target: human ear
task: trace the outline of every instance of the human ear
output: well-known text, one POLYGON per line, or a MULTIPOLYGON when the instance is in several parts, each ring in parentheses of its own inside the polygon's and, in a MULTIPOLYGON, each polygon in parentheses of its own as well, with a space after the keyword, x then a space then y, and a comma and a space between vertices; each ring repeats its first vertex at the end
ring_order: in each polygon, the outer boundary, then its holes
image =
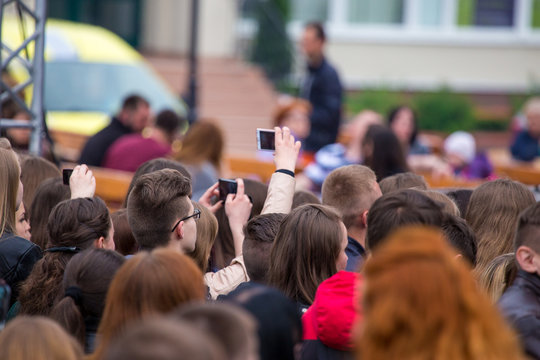
POLYGON ((184 237, 184 231, 183 227, 184 221, 181 221, 178 225, 175 230, 176 235, 181 239, 185 238, 184 237))
POLYGON ((105 248, 105 238, 102 236, 100 237, 94 241, 94 244, 95 248, 101 248, 99 249, 105 248))
POLYGON ((366 210, 361 214, 361 222, 364 227, 367 228, 367 220, 368 212, 370 211, 366 210))
POLYGON ((520 268, 527 272, 531 273, 535 273, 537 269, 536 268, 533 261, 535 255, 534 251, 530 248, 526 246, 520 246, 516 251, 515 256, 520 268))

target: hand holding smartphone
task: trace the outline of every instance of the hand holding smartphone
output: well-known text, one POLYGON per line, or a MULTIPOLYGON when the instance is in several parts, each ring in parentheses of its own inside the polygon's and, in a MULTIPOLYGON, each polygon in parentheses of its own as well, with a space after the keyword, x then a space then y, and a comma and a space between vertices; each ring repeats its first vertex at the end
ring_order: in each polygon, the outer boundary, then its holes
POLYGON ((73 169, 63 169, 62 173, 63 177, 63 184, 69 186, 70 184, 70 178, 73 172, 73 169))
POLYGON ((227 179, 224 179, 220 178, 218 187, 219 191, 219 200, 223 200, 225 202, 226 199, 228 194, 233 193, 231 194, 236 194, 237 192, 237 185, 236 181, 227 179))

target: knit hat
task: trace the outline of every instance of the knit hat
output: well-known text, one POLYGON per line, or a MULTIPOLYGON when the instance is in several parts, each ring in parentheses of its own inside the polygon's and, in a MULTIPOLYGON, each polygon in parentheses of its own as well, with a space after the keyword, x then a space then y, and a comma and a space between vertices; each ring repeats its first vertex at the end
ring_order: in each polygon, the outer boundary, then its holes
POLYGON ((452 154, 457 156, 467 163, 470 163, 474 158, 476 154, 476 146, 474 137, 469 133, 462 131, 457 131, 448 136, 445 140, 444 145, 444 150, 447 155, 452 154))

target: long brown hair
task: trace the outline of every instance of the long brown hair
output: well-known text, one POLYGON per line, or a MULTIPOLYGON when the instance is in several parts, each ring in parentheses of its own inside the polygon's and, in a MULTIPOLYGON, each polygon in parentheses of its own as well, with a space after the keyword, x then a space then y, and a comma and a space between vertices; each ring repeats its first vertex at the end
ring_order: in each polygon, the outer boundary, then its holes
POLYGON ((214 121, 207 120, 203 120, 191 125, 182 142, 182 146, 175 159, 184 164, 191 165, 199 165, 205 162, 210 162, 219 173, 221 167, 221 163, 223 159, 224 145, 225 143, 223 131, 214 121))
POLYGON ((526 186, 518 182, 506 179, 499 179, 481 185, 473 191, 467 209, 465 219, 477 237, 477 270, 480 274, 484 269, 495 257, 513 251, 513 242, 520 212, 536 202, 533 194, 526 186))
POLYGON ((105 203, 99 198, 78 198, 60 202, 52 211, 48 221, 49 244, 42 259, 37 262, 29 276, 22 285, 19 298, 21 306, 20 313, 32 315, 48 315, 55 304, 61 300, 64 294, 64 289, 62 282, 65 268, 68 262, 78 251, 91 248, 100 237, 107 238, 111 225, 109 213, 105 203))
POLYGON ((312 305, 316 290, 320 283, 337 272, 336 262, 340 252, 343 236, 343 230, 341 226, 341 219, 337 212, 331 208, 323 205, 310 204, 297 207, 284 219, 276 236, 270 255, 270 265, 268 273, 268 284, 277 288, 294 301, 307 305, 312 305))
POLYGON ((358 359, 436 359, 440 360, 509 359, 522 359, 516 336, 504 321, 500 314, 484 293, 478 289, 470 270, 465 263, 455 258, 455 254, 446 243, 441 232, 433 228, 413 226, 397 230, 375 251, 364 267, 366 280, 363 300, 364 320, 358 329, 358 359))
POLYGON ((51 316, 54 319, 79 341, 82 346, 85 346, 85 338, 86 332, 85 323, 85 319, 91 319, 98 322, 102 316, 105 304, 105 300, 108 289, 114 275, 124 262, 125 258, 116 252, 111 250, 99 249, 89 249, 74 256, 66 266, 63 283, 65 289, 75 288, 80 292, 80 298, 77 298, 77 290, 75 292, 75 298, 72 296, 66 296, 52 309, 51 316))
POLYGON ((18 316, 5 327, 0 334, 0 359, 19 360, 50 359, 63 360, 81 360, 83 357, 83 353, 78 343, 69 335, 55 322, 47 318, 38 316, 34 317, 18 316))
POLYGON ((23 202, 27 211, 27 215, 31 216, 31 205, 38 186, 45 180, 50 178, 61 177, 61 173, 57 166, 44 158, 33 155, 26 155, 22 157, 21 166, 21 181, 24 187, 23 198, 23 202))
POLYGON ((123 333, 128 322, 140 319, 148 315, 167 313, 182 304, 205 299, 205 289, 202 274, 195 263, 187 256, 171 250, 161 248, 150 252, 142 252, 129 259, 119 270, 113 279, 107 295, 105 309, 98 331, 100 341, 94 355, 94 359, 101 359, 113 337, 123 333))

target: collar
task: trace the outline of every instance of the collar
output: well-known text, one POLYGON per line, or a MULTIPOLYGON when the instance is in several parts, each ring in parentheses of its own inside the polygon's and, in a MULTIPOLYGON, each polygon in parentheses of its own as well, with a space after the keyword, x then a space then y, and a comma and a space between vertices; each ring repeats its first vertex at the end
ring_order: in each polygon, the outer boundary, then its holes
POLYGON ((366 251, 364 247, 357 241, 353 238, 349 236, 348 237, 348 244, 347 249, 352 250, 356 252, 363 257, 365 257, 366 253, 366 251))
POLYGON ((326 63, 326 60, 324 56, 323 56, 319 64, 315 65, 312 65, 308 63, 308 70, 311 72, 316 72, 320 70, 326 63))
POLYGON ((520 283, 526 286, 533 288, 533 289, 536 294, 540 294, 540 277, 536 274, 529 273, 523 270, 519 269, 516 278, 515 283, 520 283))

